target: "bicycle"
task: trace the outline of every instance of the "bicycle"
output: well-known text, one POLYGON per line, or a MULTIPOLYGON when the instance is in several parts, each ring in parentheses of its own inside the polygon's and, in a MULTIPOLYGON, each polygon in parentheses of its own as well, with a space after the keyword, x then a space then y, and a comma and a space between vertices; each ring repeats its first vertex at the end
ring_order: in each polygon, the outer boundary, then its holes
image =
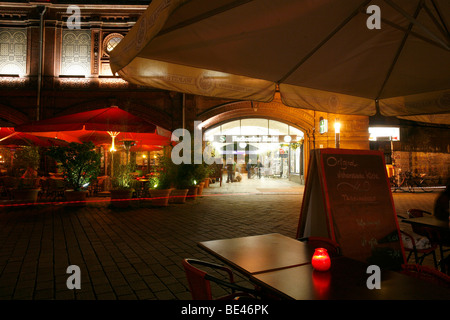
POLYGON ((433 191, 429 186, 425 180, 426 174, 423 173, 418 176, 413 176, 412 171, 404 171, 406 172, 401 172, 397 175, 393 175, 390 179, 391 186, 392 192, 396 192, 398 190, 406 192, 414 193, 417 188, 421 189, 424 192, 431 192, 433 191), (407 188, 405 189, 402 188, 407 188))
POLYGON ((391 175, 390 180, 392 192, 397 192, 395 191, 399 190, 403 192, 414 192, 413 187, 411 183, 411 179, 410 177, 411 173, 408 171, 404 172, 400 172, 396 175, 391 175), (405 186, 406 190, 403 189, 405 186))
POLYGON ((433 191, 425 180, 426 174, 424 173, 419 174, 419 176, 412 176, 412 173, 410 179, 412 183, 410 184, 414 184, 416 188, 419 188, 424 192, 428 193, 433 191))

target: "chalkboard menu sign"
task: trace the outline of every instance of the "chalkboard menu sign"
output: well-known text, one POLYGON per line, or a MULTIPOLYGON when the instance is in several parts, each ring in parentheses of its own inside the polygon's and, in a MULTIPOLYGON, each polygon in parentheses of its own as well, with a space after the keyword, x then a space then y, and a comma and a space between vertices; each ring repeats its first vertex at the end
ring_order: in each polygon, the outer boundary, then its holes
POLYGON ((331 238, 340 244, 343 255, 352 258, 391 269, 397 269, 405 261, 395 209, 385 167, 383 152, 362 150, 336 149, 317 149, 312 152, 302 205, 297 237, 319 236, 331 238))

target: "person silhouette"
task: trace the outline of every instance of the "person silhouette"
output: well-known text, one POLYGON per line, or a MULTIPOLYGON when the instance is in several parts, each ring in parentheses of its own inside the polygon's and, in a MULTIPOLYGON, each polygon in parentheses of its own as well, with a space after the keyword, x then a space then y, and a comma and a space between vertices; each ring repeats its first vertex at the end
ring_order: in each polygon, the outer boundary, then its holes
POLYGON ((246 168, 248 175, 248 179, 251 179, 251 174, 252 166, 251 159, 249 159, 247 164, 246 168))
POLYGON ((434 206, 434 215, 437 219, 445 221, 449 221, 449 213, 450 191, 450 183, 447 183, 446 189, 436 198, 434 206))

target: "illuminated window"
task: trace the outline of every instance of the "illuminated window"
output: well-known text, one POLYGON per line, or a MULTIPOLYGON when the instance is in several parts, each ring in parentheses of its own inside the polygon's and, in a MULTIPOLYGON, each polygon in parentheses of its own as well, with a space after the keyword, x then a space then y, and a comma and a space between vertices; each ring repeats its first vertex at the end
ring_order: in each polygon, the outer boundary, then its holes
POLYGON ((328 132, 328 124, 327 119, 325 119, 322 117, 320 117, 319 122, 319 133, 322 134, 328 132))
POLYGON ((61 66, 61 74, 66 75, 87 76, 91 74, 91 63, 90 59, 91 55, 91 32, 84 30, 63 30, 61 66))
POLYGON ((396 141, 400 141, 400 129, 397 127, 369 127, 369 140, 372 141, 390 141, 388 140, 396 141))
POLYGON ((112 72, 110 68, 109 61, 109 57, 110 53, 115 47, 123 38, 124 36, 118 33, 111 33, 104 38, 103 43, 103 47, 101 74, 104 75, 112 75, 112 72))
POLYGON ((22 75, 26 75, 26 66, 27 44, 27 40, 26 31, 19 29, 0 29, 0 74, 22 75))
POLYGON ((110 53, 115 47, 123 38, 123 35, 116 33, 114 33, 107 36, 104 41, 104 51, 109 55, 110 53))

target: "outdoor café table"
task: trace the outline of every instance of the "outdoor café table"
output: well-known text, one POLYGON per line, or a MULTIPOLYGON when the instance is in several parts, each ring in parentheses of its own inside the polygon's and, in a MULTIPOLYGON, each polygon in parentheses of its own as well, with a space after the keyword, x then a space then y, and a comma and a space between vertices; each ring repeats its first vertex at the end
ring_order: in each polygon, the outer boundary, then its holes
POLYGON ((368 264, 344 257, 332 258, 330 270, 322 272, 314 270, 311 264, 309 264, 256 274, 249 277, 251 281, 265 290, 283 299, 307 300, 402 300, 417 299, 421 300, 430 299, 437 300, 441 299, 450 300, 450 290, 428 282, 393 271, 381 270, 381 276, 380 289, 369 289, 367 285, 367 278, 372 275, 367 273, 368 264))
POLYGON ((440 220, 432 216, 425 216, 421 217, 404 219, 401 221, 403 222, 416 225, 429 227, 442 230, 443 231, 450 231, 449 224, 449 222, 447 221, 440 220))
POLYGON ((436 230, 439 235, 438 241, 440 249, 441 260, 445 258, 444 253, 450 250, 442 248, 445 246, 450 246, 450 231, 449 222, 447 221, 440 220, 432 216, 424 216, 422 217, 403 219, 402 222, 407 223, 414 225, 426 227, 436 230))
POLYGON ((310 262, 313 252, 308 245, 295 239, 275 233, 269 234, 216 240, 200 242, 199 246, 219 259, 233 267, 245 275, 249 275, 257 273, 305 264, 310 262))

